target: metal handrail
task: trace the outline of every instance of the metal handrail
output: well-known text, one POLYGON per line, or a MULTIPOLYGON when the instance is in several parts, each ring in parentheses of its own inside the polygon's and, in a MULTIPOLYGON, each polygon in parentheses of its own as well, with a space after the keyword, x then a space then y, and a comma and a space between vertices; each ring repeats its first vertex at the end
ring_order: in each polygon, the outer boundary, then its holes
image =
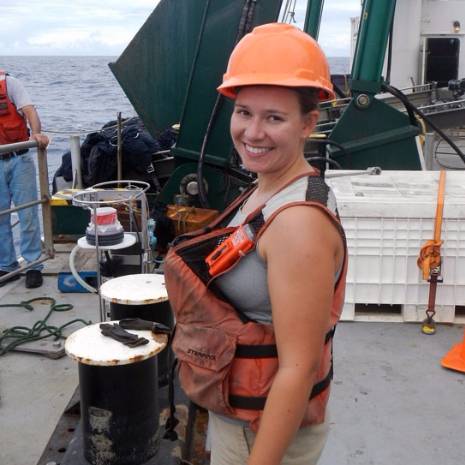
POLYGON ((54 258, 55 252, 53 244, 52 215, 50 201, 47 155, 47 151, 38 147, 37 141, 29 140, 30 141, 19 142, 11 144, 0 145, 0 154, 15 152, 26 149, 37 148, 38 166, 39 188, 40 197, 38 200, 19 205, 5 210, 0 211, 0 216, 7 214, 36 205, 41 204, 44 237, 42 255, 40 258, 0 277, 0 283, 28 269, 49 259, 54 258))

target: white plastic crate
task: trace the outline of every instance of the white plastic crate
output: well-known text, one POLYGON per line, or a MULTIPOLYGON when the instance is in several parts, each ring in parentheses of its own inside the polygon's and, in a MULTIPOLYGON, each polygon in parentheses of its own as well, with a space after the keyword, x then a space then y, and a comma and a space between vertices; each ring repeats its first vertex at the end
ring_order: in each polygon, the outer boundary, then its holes
MULTIPOLYGON (((436 209, 439 172, 387 171, 378 176, 352 176, 327 180, 335 192, 339 211, 346 233, 349 252, 349 267, 347 279, 346 303, 342 319, 380 319, 407 321, 419 321, 424 319, 428 300, 429 284, 422 279, 422 274, 416 263, 422 243, 434 237, 434 224, 436 209), (385 315, 376 311, 357 318, 355 304, 400 305, 402 313, 385 315)), ((446 174, 445 206, 441 238, 444 242, 441 250, 443 283, 438 284, 436 299, 437 321, 456 322, 455 307, 465 305, 465 172, 450 172, 446 174)))

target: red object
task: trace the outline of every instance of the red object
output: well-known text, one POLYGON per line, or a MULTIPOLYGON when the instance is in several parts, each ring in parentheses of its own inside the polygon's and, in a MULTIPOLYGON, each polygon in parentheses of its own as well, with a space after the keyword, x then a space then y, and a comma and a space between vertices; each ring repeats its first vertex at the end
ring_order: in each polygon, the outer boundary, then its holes
POLYGON ((253 233, 249 225, 241 225, 231 235, 206 257, 205 261, 209 267, 209 272, 212 277, 217 275, 230 268, 240 257, 244 255, 254 247, 253 233))
POLYGON ((6 73, 2 70, 0 70, 0 145, 8 144, 25 141, 29 139, 29 134, 26 122, 24 118, 20 114, 13 103, 8 97, 6 81, 6 73))
MULTIPOLYGON (((97 219, 96 224, 100 226, 103 225, 108 225, 116 223, 117 215, 116 209, 109 207, 103 207, 97 209, 97 219)), ((92 220, 95 223, 94 217, 92 220)))

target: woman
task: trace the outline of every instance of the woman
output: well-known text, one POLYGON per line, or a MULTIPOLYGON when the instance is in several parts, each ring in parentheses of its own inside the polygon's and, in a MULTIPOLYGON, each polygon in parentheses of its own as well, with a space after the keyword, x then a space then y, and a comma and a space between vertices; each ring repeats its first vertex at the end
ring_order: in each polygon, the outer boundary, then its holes
POLYGON ((211 430, 211 465, 309 465, 317 462, 327 437, 326 406, 332 374, 332 341, 333 329, 342 311, 346 266, 346 252, 344 234, 338 220, 333 194, 304 157, 304 143, 315 127, 318 118, 317 101, 333 98, 326 60, 314 39, 291 25, 270 24, 256 28, 239 42, 232 54, 219 92, 235 101, 230 136, 245 168, 257 174, 257 184, 236 202, 209 228, 209 232, 180 243, 168 255, 165 268, 166 284, 177 319, 177 328, 173 347, 180 361, 180 377, 183 388, 193 401, 209 409, 211 430), (205 261, 208 266, 208 275, 202 265, 205 261))

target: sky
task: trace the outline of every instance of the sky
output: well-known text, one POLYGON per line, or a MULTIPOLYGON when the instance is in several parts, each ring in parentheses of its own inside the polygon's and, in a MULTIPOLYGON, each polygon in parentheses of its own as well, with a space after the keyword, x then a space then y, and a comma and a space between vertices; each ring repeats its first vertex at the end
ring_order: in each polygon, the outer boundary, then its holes
MULTIPOLYGON (((11 55, 94 55, 119 56, 154 9, 159 0, 0 0, 0 16, 2 23, 0 30, 0 56, 11 55)), ((325 0, 319 41, 328 56, 350 56, 350 17, 357 16, 360 10, 360 0, 325 0)), ((297 25, 302 27, 305 16, 305 7, 308 0, 297 0, 295 9, 297 25)))

